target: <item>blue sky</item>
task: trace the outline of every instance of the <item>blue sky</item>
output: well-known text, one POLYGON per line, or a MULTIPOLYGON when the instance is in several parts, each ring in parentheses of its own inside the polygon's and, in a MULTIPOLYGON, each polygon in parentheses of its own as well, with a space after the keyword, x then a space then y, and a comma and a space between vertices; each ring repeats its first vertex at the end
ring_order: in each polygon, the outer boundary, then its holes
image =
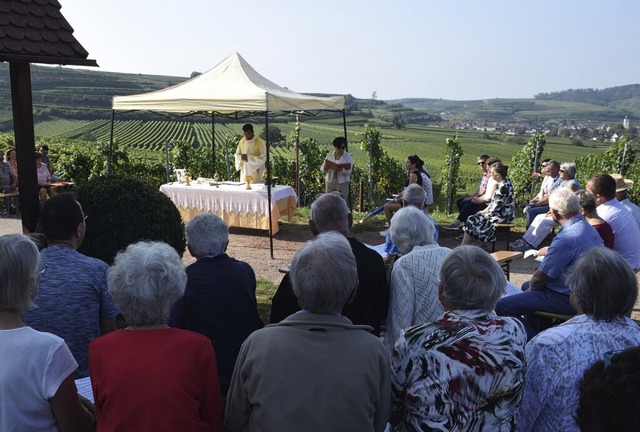
POLYGON ((65 17, 75 30, 75 36, 105 71, 182 76, 209 70, 233 52, 238 52, 260 73, 275 83, 299 92, 348 93, 361 98, 370 98, 374 90, 382 100, 410 97, 439 98, 461 100, 532 97, 537 93, 579 88, 599 88, 640 83, 640 3, 636 0, 460 0, 456 1, 408 0, 325 0, 312 2, 301 0, 246 0, 242 2, 211 0, 59 0, 65 17))

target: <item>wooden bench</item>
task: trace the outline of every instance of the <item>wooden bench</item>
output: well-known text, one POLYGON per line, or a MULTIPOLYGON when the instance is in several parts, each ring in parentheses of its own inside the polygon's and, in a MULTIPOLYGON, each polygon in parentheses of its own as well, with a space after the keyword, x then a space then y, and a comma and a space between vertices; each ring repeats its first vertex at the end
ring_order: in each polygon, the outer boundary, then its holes
POLYGON ((515 226, 515 224, 495 224, 495 231, 496 239, 492 243, 492 252, 496 252, 496 242, 502 240, 506 241, 506 245, 505 250, 509 250, 511 231, 515 226))
POLYGON ((55 189, 60 191, 64 191, 74 186, 74 182, 58 181, 60 182, 55 182, 51 183, 51 187, 55 189))
POLYGON ((523 253, 521 252, 505 250, 499 250, 501 251, 496 251, 490 254, 502 268, 504 270, 507 280, 510 280, 510 264, 512 260, 523 255, 523 253))
POLYGON ((577 315, 565 314, 561 314, 543 311, 534 311, 534 315, 547 320, 546 324, 542 323, 541 330, 558 325, 572 318, 577 315))
MULTIPOLYGON (((19 217, 20 215, 19 196, 19 192, 1 193, 0 191, 0 199, 1 199, 3 203, 5 203, 5 199, 10 200, 14 200, 14 204, 16 211, 16 217, 19 217)), ((5 208, 5 211, 8 216, 9 212, 9 208, 5 208)), ((5 207, 7 207, 6 204, 5 207)))

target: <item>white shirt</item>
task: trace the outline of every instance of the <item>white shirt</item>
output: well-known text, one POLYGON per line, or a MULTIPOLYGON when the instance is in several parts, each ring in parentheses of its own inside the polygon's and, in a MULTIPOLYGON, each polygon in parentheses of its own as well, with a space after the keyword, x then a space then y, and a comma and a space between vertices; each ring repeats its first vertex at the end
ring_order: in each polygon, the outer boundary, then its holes
POLYGON ((22 431, 57 432, 56 422, 48 400, 55 395, 60 385, 78 366, 63 339, 50 333, 40 332, 28 327, 0 331, 0 420, 0 431, 22 431))
POLYGON ((603 219, 610 224, 615 235, 614 250, 620 254, 634 270, 640 269, 640 229, 633 216, 615 197, 613 199, 598 206, 596 210, 598 215, 603 219))
POLYGON ((625 208, 631 212, 635 219, 639 227, 640 227, 640 207, 639 207, 633 203, 632 203, 628 198, 621 201, 620 202, 625 208))
POLYGON ((321 170, 326 172, 325 177, 326 183, 330 183, 332 180, 335 173, 337 176, 338 184, 342 184, 350 181, 350 175, 352 171, 353 167, 353 160, 351 156, 348 152, 344 151, 340 158, 336 159, 334 151, 330 151, 326 156, 321 166, 321 170), (351 168, 347 169, 343 169, 337 172, 329 168, 325 168, 325 160, 329 160, 338 164, 344 164, 348 163, 351 164, 351 168))

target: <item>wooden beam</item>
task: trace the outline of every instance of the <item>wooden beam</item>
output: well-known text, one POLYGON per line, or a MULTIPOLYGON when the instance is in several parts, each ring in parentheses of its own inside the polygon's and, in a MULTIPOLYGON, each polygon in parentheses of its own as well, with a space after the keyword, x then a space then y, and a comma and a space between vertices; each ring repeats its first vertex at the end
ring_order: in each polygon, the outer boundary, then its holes
POLYGON ((18 166, 20 201, 23 228, 23 232, 35 232, 39 218, 39 203, 37 177, 35 163, 35 140, 33 120, 32 97, 30 63, 24 63, 10 62, 11 93, 12 97, 14 132, 18 166))

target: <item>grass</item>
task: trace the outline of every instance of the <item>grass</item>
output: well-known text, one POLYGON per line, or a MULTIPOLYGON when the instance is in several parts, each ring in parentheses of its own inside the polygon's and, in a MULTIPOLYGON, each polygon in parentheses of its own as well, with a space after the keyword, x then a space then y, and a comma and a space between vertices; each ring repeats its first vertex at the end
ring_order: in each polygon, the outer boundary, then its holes
POLYGON ((258 308, 258 312, 260 317, 265 324, 270 323, 271 301, 278 287, 270 281, 262 278, 258 278, 257 281, 256 293, 256 297, 258 308))
POLYGON ((42 137, 51 137, 63 134, 65 132, 79 128, 91 122, 88 121, 80 120, 71 120, 59 119, 57 120, 52 120, 41 122, 34 124, 34 130, 35 136, 42 137))

